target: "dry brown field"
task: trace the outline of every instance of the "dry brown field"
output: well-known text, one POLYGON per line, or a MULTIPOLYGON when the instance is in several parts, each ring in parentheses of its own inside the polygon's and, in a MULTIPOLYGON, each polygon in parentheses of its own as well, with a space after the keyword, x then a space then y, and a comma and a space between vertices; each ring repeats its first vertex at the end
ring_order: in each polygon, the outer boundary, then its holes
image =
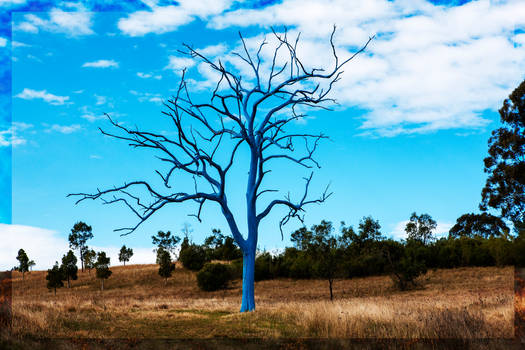
POLYGON ((281 279, 256 282, 256 312, 240 314, 241 283, 237 279, 226 291, 204 292, 198 289, 194 273, 178 267, 166 286, 157 273, 157 265, 112 266, 113 275, 106 281, 104 292, 100 291, 100 284, 92 272, 79 273, 79 279, 72 282, 72 289, 58 288, 56 296, 46 288, 45 271, 27 272, 23 281, 20 273, 14 273, 13 286, 13 322, 12 335, 17 338, 52 338, 73 337, 102 339, 117 338, 183 338, 187 339, 224 337, 235 338, 255 337, 260 338, 444 338, 472 339, 477 338, 512 338, 514 334, 514 267, 465 268, 430 271, 420 279, 421 289, 403 292, 395 290, 389 277, 384 276, 338 280, 334 283, 334 302, 329 301, 328 282, 323 280, 301 280, 281 279))

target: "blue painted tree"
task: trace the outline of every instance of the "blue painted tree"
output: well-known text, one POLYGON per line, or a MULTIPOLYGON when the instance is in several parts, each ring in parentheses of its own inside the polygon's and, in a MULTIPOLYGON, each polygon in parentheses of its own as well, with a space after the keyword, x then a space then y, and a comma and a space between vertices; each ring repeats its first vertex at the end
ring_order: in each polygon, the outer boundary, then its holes
POLYGON ((159 210, 168 204, 192 201, 197 205, 195 217, 200 221, 203 206, 210 201, 218 205, 228 224, 233 238, 243 252, 243 275, 241 312, 254 310, 254 264, 260 223, 275 209, 281 207, 286 209, 279 224, 279 229, 293 218, 303 219, 301 215, 306 205, 324 202, 330 195, 326 189, 319 197, 310 198, 309 189, 313 173, 306 177, 304 193, 295 201, 288 195, 277 199, 261 201, 263 194, 276 193, 276 189, 264 188, 262 184, 272 162, 280 160, 288 161, 308 169, 320 166, 313 157, 320 140, 327 138, 322 134, 285 132, 294 122, 305 117, 304 111, 310 108, 328 109, 327 104, 336 102, 329 95, 342 73, 342 67, 365 49, 372 39, 350 57, 342 60, 337 56, 334 41, 335 26, 329 40, 333 59, 332 68, 306 68, 297 55, 299 36, 294 40, 289 39, 287 33, 272 32, 275 46, 268 60, 261 59, 261 51, 268 43, 265 39, 252 53, 244 38, 240 35, 241 53, 231 53, 252 72, 248 75, 234 65, 210 59, 186 43, 182 53, 202 63, 218 75, 217 81, 208 101, 204 103, 193 102, 188 86, 191 81, 184 69, 176 93, 163 105, 168 109, 163 112, 172 122, 178 136, 171 139, 162 134, 127 128, 107 116, 118 133, 109 133, 101 129, 104 135, 127 141, 131 147, 150 149, 163 154, 157 158, 169 165, 166 172, 155 170, 160 177, 158 189, 151 181, 135 181, 92 194, 81 193, 73 194, 81 197, 77 203, 87 199, 100 199, 106 204, 122 202, 138 216, 139 220, 135 226, 116 230, 129 234, 159 210), (236 156, 244 147, 249 155, 246 165, 249 169, 243 185, 246 189, 246 227, 239 227, 238 218, 229 205, 227 188, 238 187, 241 181, 231 175, 232 166, 240 161, 236 156), (172 177, 190 175, 194 185, 177 192, 172 189, 172 177), (144 193, 150 196, 150 203, 144 203, 144 193), (295 145, 298 141, 304 142, 304 147, 295 145), (263 209, 258 211, 258 203, 263 209))

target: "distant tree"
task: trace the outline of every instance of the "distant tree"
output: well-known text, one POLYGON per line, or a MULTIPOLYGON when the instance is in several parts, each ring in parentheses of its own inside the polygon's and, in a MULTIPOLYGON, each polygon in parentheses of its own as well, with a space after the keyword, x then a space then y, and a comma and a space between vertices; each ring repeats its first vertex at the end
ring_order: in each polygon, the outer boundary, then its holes
POLYGON ((292 233, 290 238, 291 242, 293 242, 297 249, 302 250, 308 250, 308 249, 312 243, 313 235, 312 231, 308 230, 307 227, 303 226, 292 233))
POLYGON ((91 268, 92 270, 95 266, 95 260, 97 255, 95 251, 92 249, 87 249, 84 253, 83 257, 84 261, 85 268, 87 269, 89 274, 90 274, 91 268))
POLYGON ((131 248, 126 248, 125 244, 124 246, 123 244, 119 253, 119 261, 124 263, 124 267, 125 265, 125 263, 130 260, 130 259, 133 255, 133 249, 131 248))
POLYGON ((162 250, 158 250, 161 252, 159 258, 159 269, 158 271, 159 275, 165 279, 165 284, 167 284, 167 282, 168 278, 172 276, 172 271, 174 270, 175 266, 176 265, 172 264, 171 258, 169 252, 163 249, 162 250))
POLYGON ((96 276, 98 278, 101 280, 101 289, 103 292, 104 288, 104 280, 109 278, 111 276, 112 272, 109 268, 110 262, 110 258, 106 257, 106 253, 104 252, 98 252, 97 255, 97 261, 95 262, 96 276))
POLYGON ((449 230, 449 237, 453 238, 462 237, 481 237, 485 238, 494 237, 498 237, 509 233, 509 228, 502 219, 498 217, 485 212, 480 214, 464 214, 458 218, 455 225, 449 230))
POLYGON ((338 239, 333 234, 333 227, 331 222, 322 220, 320 224, 312 226, 312 233, 313 231, 312 242, 310 245, 311 254, 310 254, 313 259, 312 263, 314 272, 317 277, 326 279, 329 283, 330 300, 333 300, 333 284, 334 280, 341 271, 341 253, 338 239))
POLYGON ((156 236, 152 236, 152 240, 153 244, 157 246, 157 249, 153 250, 156 251, 161 248, 167 251, 172 254, 175 254, 176 247, 180 240, 180 237, 176 236, 177 235, 172 235, 170 231, 164 232, 159 230, 156 236))
POLYGON ((52 269, 48 269, 46 278, 47 282, 47 288, 50 289, 54 289, 54 293, 56 296, 56 289, 64 286, 63 281, 63 272, 60 268, 58 264, 58 262, 56 262, 52 269))
POLYGON ((212 234, 204 239, 204 247, 206 251, 208 256, 208 260, 234 260, 242 257, 242 252, 235 243, 233 238, 222 235, 221 230, 219 229, 212 229, 212 234))
POLYGON ((520 226, 525 234, 525 81, 523 81, 510 95, 503 103, 502 107, 499 111, 502 126, 494 131, 488 142, 489 146, 488 155, 484 160, 484 170, 488 175, 485 186, 482 191, 482 200, 479 208, 484 211, 492 208, 500 211, 502 217, 506 218, 514 223, 515 230, 519 232, 520 226))
POLYGON ((373 242, 381 240, 383 237, 380 231, 381 227, 378 220, 375 220, 370 216, 364 217, 360 220, 358 227, 358 233, 354 239, 358 246, 365 247, 369 246, 373 242))
POLYGON ((84 271, 84 255, 87 250, 87 246, 86 244, 88 240, 93 238, 92 227, 81 221, 75 223, 68 238, 69 240, 69 244, 70 248, 79 250, 79 255, 81 260, 81 264, 82 272, 84 271))
POLYGON ((29 266, 30 271, 32 271, 32 267, 36 265, 35 261, 34 260, 30 260, 28 263, 28 268, 29 266))
POLYGON ((23 281, 24 279, 25 272, 27 272, 29 268, 29 260, 27 255, 23 249, 19 249, 18 254, 16 258, 19 262, 19 264, 17 270, 22 273, 23 277, 23 281))
POLYGON ((62 260, 62 264, 60 268, 63 272, 63 276, 66 281, 67 279, 67 288, 71 288, 70 281, 71 280, 77 280, 78 276, 77 277, 78 270, 77 263, 77 259, 72 250, 69 250, 67 254, 63 256, 62 260))
POLYGON ((432 218, 429 214, 422 214, 418 216, 415 212, 413 212, 408 223, 406 224, 405 231, 407 234, 407 240, 416 240, 421 242, 425 245, 433 240, 432 231, 436 229, 437 223, 432 218))
POLYGON ((396 287, 401 290, 406 290, 417 286, 416 279, 427 271, 426 264, 424 260, 424 251, 425 247, 422 241, 414 239, 409 239, 404 245, 396 241, 390 240, 383 242, 383 252, 389 264, 389 271, 392 279, 396 287))

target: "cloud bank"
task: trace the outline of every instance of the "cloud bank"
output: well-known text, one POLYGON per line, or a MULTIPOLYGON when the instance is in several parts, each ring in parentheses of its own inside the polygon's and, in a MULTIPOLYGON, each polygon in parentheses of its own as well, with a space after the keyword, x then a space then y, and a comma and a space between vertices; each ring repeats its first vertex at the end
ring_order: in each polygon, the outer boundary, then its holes
MULTIPOLYGON (((70 249, 67 239, 55 231, 43 228, 21 225, 0 224, 0 240, 2 243, 0 246, 0 270, 7 270, 17 265, 16 257, 19 249, 24 249, 30 259, 35 261, 34 270, 47 270, 57 261, 61 262, 61 258, 70 249)), ((132 247, 134 252, 129 264, 154 264, 156 257, 152 247, 132 247)), ((121 247, 109 246, 89 246, 96 251, 105 251, 111 260, 111 266, 122 265, 118 260, 118 254, 121 247)), ((78 259, 78 250, 75 253, 78 259)), ((80 260, 77 265, 80 267, 80 260)))

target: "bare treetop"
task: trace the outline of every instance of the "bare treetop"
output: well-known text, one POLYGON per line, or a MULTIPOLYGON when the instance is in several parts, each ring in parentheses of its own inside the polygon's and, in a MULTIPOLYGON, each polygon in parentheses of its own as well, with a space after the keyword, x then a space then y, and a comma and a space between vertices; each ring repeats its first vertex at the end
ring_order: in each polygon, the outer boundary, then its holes
POLYGON ((135 226, 118 229, 125 235, 130 233, 157 211, 167 204, 194 201, 199 205, 194 216, 200 221, 202 209, 206 202, 218 203, 238 244, 243 248, 247 243, 243 238, 228 204, 226 193, 227 177, 240 147, 248 146, 251 158, 247 184, 247 200, 248 210, 254 213, 253 217, 248 216, 248 224, 257 226, 276 206, 284 206, 289 210, 280 223, 280 227, 294 217, 302 219, 300 215, 306 205, 324 202, 330 195, 328 188, 317 198, 309 198, 309 188, 313 172, 305 178, 305 189, 299 200, 293 201, 288 194, 283 198, 273 200, 260 211, 256 211, 256 200, 264 194, 278 190, 263 188, 262 183, 269 170, 269 164, 276 159, 286 160, 308 169, 320 166, 313 156, 320 140, 327 137, 321 133, 287 133, 285 129, 290 123, 305 117, 301 110, 307 108, 328 109, 327 104, 336 102, 328 95, 343 72, 341 68, 366 48, 372 38, 359 50, 345 60, 338 57, 333 40, 336 26, 329 37, 333 60, 331 69, 306 67, 296 53, 300 35, 293 41, 289 39, 286 31, 281 34, 272 29, 272 34, 277 41, 269 71, 262 73, 261 49, 269 43, 263 39, 256 53, 251 53, 244 38, 239 33, 243 51, 231 53, 241 59, 253 73, 253 79, 251 83, 228 67, 220 60, 214 62, 186 43, 182 53, 202 62, 220 75, 208 102, 202 103, 195 102, 190 95, 185 69, 174 95, 163 104, 168 109, 161 112, 171 119, 178 136, 172 139, 158 133, 142 131, 125 127, 107 115, 110 122, 121 133, 110 133, 100 129, 104 135, 127 141, 133 148, 149 148, 162 153, 158 158, 169 165, 166 172, 155 170, 165 186, 161 189, 154 188, 148 181, 133 181, 120 186, 90 194, 83 193, 71 194, 81 196, 77 203, 87 199, 101 199, 106 204, 122 202, 140 219, 135 226), (194 185, 191 191, 187 188, 177 191, 172 189, 173 179, 178 171, 193 176, 194 185), (133 190, 140 187, 148 192, 151 202, 145 203, 133 190), (218 153, 224 154, 224 146, 229 146, 227 161, 219 161, 218 153), (278 65, 278 58, 284 51, 289 57, 284 64, 278 65), (299 141, 304 143, 304 154, 297 155, 299 141))

